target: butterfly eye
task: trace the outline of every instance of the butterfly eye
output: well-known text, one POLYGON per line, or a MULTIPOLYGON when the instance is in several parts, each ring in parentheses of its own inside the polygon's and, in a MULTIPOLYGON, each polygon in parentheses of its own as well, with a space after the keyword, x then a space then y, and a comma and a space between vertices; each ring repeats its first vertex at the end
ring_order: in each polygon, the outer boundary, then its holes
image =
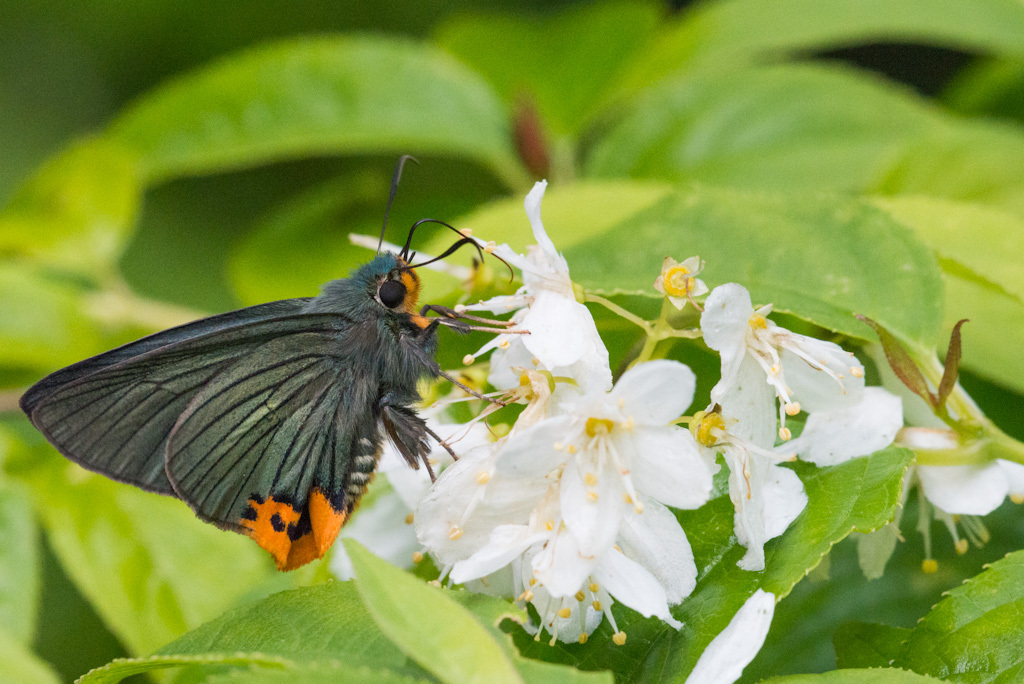
POLYGON ((406 295, 406 289, 405 285, 398 281, 388 280, 380 285, 378 292, 378 298, 383 305, 389 308, 394 308, 401 304, 404 300, 406 295))

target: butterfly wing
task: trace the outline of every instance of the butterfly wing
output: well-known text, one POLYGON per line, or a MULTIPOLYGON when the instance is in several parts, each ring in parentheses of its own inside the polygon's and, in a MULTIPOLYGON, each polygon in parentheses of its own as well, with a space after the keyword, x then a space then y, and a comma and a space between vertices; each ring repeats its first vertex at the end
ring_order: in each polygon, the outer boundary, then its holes
POLYGON ((181 413, 199 390, 226 367, 272 339, 293 330, 330 329, 338 325, 338 315, 298 313, 308 300, 286 300, 244 309, 158 333, 55 372, 28 390, 20 402, 33 423, 62 454, 87 468, 150 491, 173 495, 173 490, 164 472, 164 456, 167 438, 181 413))
POLYGON ((352 330, 344 334, 306 331, 279 337, 258 348, 208 382, 179 416, 167 445, 167 474, 177 494, 192 506, 198 516, 221 527, 248 534, 272 554, 282 570, 292 569, 324 555, 369 482, 379 454, 380 442, 376 404, 378 388, 370 365, 353 363, 354 356, 366 353, 351 343, 352 330))

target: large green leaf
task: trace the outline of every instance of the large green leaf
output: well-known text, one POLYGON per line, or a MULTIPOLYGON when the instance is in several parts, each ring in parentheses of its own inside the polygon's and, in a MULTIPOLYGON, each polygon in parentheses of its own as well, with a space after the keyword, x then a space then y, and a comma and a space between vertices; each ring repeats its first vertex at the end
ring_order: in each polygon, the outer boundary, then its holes
POLYGON ((557 135, 576 135, 586 125, 602 103, 611 82, 636 51, 646 44, 655 30, 662 9, 652 2, 626 2, 619 0, 572 7, 550 16, 522 18, 510 16, 464 15, 448 20, 437 30, 437 40, 444 47, 485 76, 507 102, 514 104, 522 100, 535 105, 543 120, 557 135))
MULTIPOLYGON (((0 624, 6 631, 5 637, 14 639, 23 644, 31 643, 34 635, 40 590, 40 562, 38 544, 39 532, 29 500, 20 489, 0 478, 0 624)), ((0 443, 0 452, 4 451, 4 444, 0 443)), ((6 435, 0 435, 0 440, 6 440, 6 435)))
POLYGON ((887 667, 898 657, 912 629, 871 623, 851 622, 841 626, 835 633, 834 640, 838 666, 842 668, 873 667, 887 667))
POLYGON ((286 669, 253 668, 245 669, 234 669, 224 674, 214 675, 204 680, 205 684, 337 684, 342 681, 346 684, 414 684, 428 680, 403 675, 387 670, 337 662, 330 664, 321 664, 290 667, 286 669))
POLYGON ((782 55, 799 55, 862 43, 913 43, 934 45, 986 54, 1024 54, 1024 8, 1012 0, 978 0, 968 3, 951 0, 846 0, 840 4, 812 0, 725 0, 701 4, 666 26, 648 50, 639 53, 624 87, 632 89, 678 71, 718 71, 764 61, 776 60, 782 55))
POLYGON ((135 654, 146 654, 218 614, 274 575, 268 556, 251 541, 239 535, 224 532, 198 521, 184 503, 110 481, 64 461, 47 446, 39 446, 40 437, 25 436, 34 441, 8 466, 12 474, 27 485, 50 542, 65 571, 115 635, 135 654))
POLYGON ((63 268, 71 268, 102 276, 111 271, 134 222, 140 192, 136 161, 130 151, 108 141, 89 139, 71 145, 46 163, 16 193, 0 217, 0 249, 42 258, 63 268))
POLYGON ((1010 554, 961 586, 951 589, 948 594, 914 629, 907 639, 902 656, 895 661, 898 666, 944 679, 974 683, 1019 681, 1024 671, 1024 552, 1019 551, 1010 554))
POLYGON ((775 677, 763 680, 764 684, 939 684, 940 680, 904 670, 893 668, 876 668, 872 669, 858 669, 840 670, 818 674, 794 675, 775 677))
POLYGON ((1006 118, 1019 122, 1024 122, 1024 58, 998 59, 977 61, 958 73, 943 95, 944 102, 954 110, 966 114, 1006 118))
POLYGON ((592 150, 585 163, 586 174, 601 177, 641 177, 671 180, 692 179, 718 184, 773 190, 803 189, 884 192, 888 194, 915 192, 996 204, 1024 211, 1024 167, 1018 161, 1024 154, 1024 134, 1005 126, 953 118, 905 90, 850 69, 809 65, 777 65, 718 75, 687 74, 664 83, 636 99, 592 150))
POLYGON ((338 661, 354 667, 363 666, 388 669, 409 674, 419 672, 379 629, 363 607, 353 583, 329 582, 309 587, 276 594, 261 601, 232 610, 165 646, 151 657, 117 661, 92 672, 82 681, 94 684, 117 682, 129 675, 159 669, 189 665, 212 667, 235 665, 288 668, 304 663, 338 661))
POLYGON ((242 52, 163 86, 139 101, 112 124, 107 136, 137 153, 148 182, 177 176, 251 166, 299 156, 365 152, 430 153, 469 156, 487 164, 498 176, 514 184, 523 183, 523 173, 512 148, 507 115, 492 91, 479 77, 440 51, 418 43, 378 37, 346 38, 322 37, 284 42, 242 52))
POLYGON ((782 536, 766 545, 766 571, 759 573, 743 571, 736 564, 745 552, 733 533, 733 506, 728 496, 720 496, 696 511, 681 511, 680 519, 691 542, 698 571, 697 589, 672 612, 685 625, 677 632, 655 619, 645 619, 634 613, 614 608, 618 625, 629 635, 624 646, 613 646, 607 623, 583 646, 559 644, 553 649, 537 644, 525 633, 516 633, 516 642, 525 655, 571 663, 586 669, 613 668, 620 681, 684 681, 709 643, 727 626, 738 609, 759 588, 772 593, 780 600, 829 552, 830 547, 855 530, 865 532, 882 526, 892 519, 900 498, 901 481, 912 454, 901 448, 891 448, 828 469, 796 464, 809 499, 806 509, 782 536))

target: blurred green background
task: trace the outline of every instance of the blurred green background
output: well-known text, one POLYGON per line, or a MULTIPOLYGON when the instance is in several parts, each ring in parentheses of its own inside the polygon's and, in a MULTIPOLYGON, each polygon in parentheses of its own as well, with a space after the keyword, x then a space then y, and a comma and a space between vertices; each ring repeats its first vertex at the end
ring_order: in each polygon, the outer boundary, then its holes
MULTIPOLYGON (((898 8, 857 1, 850 12, 810 11, 801 3, 722 2, 687 5, 519 1, 319 2, 231 1, 219 3, 0 1, 0 206, 21 207, 19 194, 44 162, 82 138, 101 132, 130 105, 171 79, 270 40, 338 34, 411 38, 411 45, 433 45, 462 61, 496 104, 480 117, 506 138, 508 160, 470 148, 477 130, 452 128, 446 135, 467 140, 466 147, 391 137, 377 149, 371 144, 205 162, 147 176, 142 203, 130 208, 131 187, 118 196, 117 155, 85 173, 95 184, 111 184, 110 215, 128 214, 130 229, 123 246, 96 247, 99 257, 42 246, 37 264, 34 241, 46 222, 0 224, 0 256, 15 270, 3 276, 0 317, 24 325, 0 362, 11 467, 37 447, 11 405, 18 391, 47 371, 192 314, 222 311, 271 298, 314 295, 316 284, 345 274, 364 254, 348 246, 349 231, 376 234, 394 161, 401 152, 415 153, 423 164, 408 169, 392 214, 393 239, 424 215, 451 221, 490 201, 521 197, 533 179, 548 175, 558 185, 581 179, 693 182, 749 189, 897 196, 905 193, 969 202, 1023 224, 1024 132, 1024 21, 1011 2, 981 1, 961 18, 950 3, 909 2, 898 8), (88 310, 64 290, 129 294, 88 310), (45 286, 63 319, 44 319, 35 299, 38 277, 45 286), (778 91, 759 100, 758 86, 774 84, 778 91), (113 325, 95 325, 113 310, 113 325), (166 306, 139 312, 152 300, 166 306)), ((804 584, 781 606, 769 645, 747 676, 832 668, 831 632, 846 619, 880 620, 910 627, 948 588, 1009 549, 1024 547, 1024 527, 1008 504, 991 520, 998 542, 957 559, 939 575, 919 574, 920 548, 903 544, 884 579, 866 584, 847 541, 834 555, 831 573, 842 582, 804 584)), ((60 505, 39 495, 41 475, 27 494, 13 483, 5 509, 24 539, 38 539, 38 548, 8 547, 7 560, 30 556, 39 580, 26 583, 38 616, 27 620, 28 645, 66 681, 110 659, 164 643, 125 644, 81 590, 90 580, 60 536, 60 505), (27 508, 57 510, 39 523, 27 508)), ((1023 439, 1020 298, 985 309, 1011 326, 973 342, 966 328, 968 356, 975 355, 963 382, 1003 430, 1023 439)), ((1012 292, 997 264, 988 271, 972 263, 978 272, 947 271, 990 297, 993 289, 1012 292)), ((275 578, 255 555, 246 557, 262 579, 245 599, 315 578, 275 578)), ((709 382, 716 360, 699 351, 679 351, 709 382)), ((946 281, 961 308, 990 301, 946 281)), ((636 338, 622 325, 612 353, 620 359, 636 338)), ((415 84, 397 78, 391 96, 413 99, 415 84)))

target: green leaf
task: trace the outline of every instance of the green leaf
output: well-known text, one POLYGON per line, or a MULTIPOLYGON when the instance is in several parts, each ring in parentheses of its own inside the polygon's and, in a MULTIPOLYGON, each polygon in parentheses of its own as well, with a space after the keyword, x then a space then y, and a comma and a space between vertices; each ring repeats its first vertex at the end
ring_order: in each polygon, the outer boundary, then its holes
POLYGON ((938 684, 940 680, 899 669, 891 668, 874 668, 872 669, 857 669, 839 670, 820 674, 790 675, 763 680, 763 684, 938 684))
POLYGON ((116 682, 131 674, 191 664, 212 667, 228 665, 257 665, 262 667, 283 668, 326 661, 337 661, 353 667, 381 668, 412 674, 421 670, 409 666, 407 658, 387 639, 367 613, 352 582, 330 582, 279 593, 257 602, 232 610, 165 646, 150 658, 117 661, 91 672, 81 684, 106 684, 116 682))
POLYGON ((60 684, 60 679, 50 666, 31 653, 23 644, 22 640, 11 635, 4 627, 0 625, 0 681, 22 684, 60 684))
POLYGON ((833 642, 836 652, 838 668, 874 667, 886 667, 892 664, 901 653, 908 637, 912 630, 907 628, 893 627, 887 625, 858 622, 850 622, 839 627, 834 634, 833 642))
POLYGON ((21 263, 10 262, 0 264, 0 299, 3 303, 3 313, 0 317, 0 366, 49 369, 79 360, 90 352, 98 351, 101 345, 99 337, 92 322, 87 318, 85 298, 78 287, 45 278, 35 269, 21 263))
MULTIPOLYGON (((377 558, 357 542, 345 539, 345 548, 355 568, 358 589, 367 609, 382 631, 411 658, 443 681, 458 684, 465 682, 523 682, 507 653, 472 614, 447 597, 444 590, 435 588, 377 558)), ((508 605, 509 616, 522 613, 508 605)))
POLYGON ((42 258, 63 268, 82 269, 91 274, 105 275, 111 271, 132 228, 141 193, 135 157, 116 143, 94 139, 87 139, 74 144, 48 161, 16 193, 0 217, 0 249, 42 258))
POLYGON ((907 449, 891 448, 829 468, 816 468, 808 464, 795 464, 809 498, 808 506, 784 534, 766 545, 766 570, 761 573, 743 571, 735 564, 746 552, 733 535, 734 507, 728 496, 720 496, 696 511, 681 511, 678 515, 691 543, 698 571, 697 589, 672 612, 685 625, 677 632, 655 619, 645 619, 616 605, 613 609, 617 623, 628 636, 625 646, 613 646, 610 629, 606 622, 584 646, 558 643, 554 649, 538 644, 520 630, 515 641, 524 655, 570 663, 587 669, 612 668, 620 681, 684 681, 709 643, 727 626, 736 612, 757 588, 774 593, 779 601, 830 551, 830 547, 854 531, 875 530, 893 519, 900 498, 902 479, 912 455, 907 449))
POLYGON ((1024 54, 1024 9, 1012 0, 980 0, 967 4, 952 0, 904 0, 895 3, 884 0, 848 0, 839 5, 808 0, 778 0, 768 3, 758 0, 728 0, 705 3, 681 15, 677 21, 668 24, 648 50, 638 54, 627 84, 638 87, 674 72, 718 71, 750 64, 858 44, 907 43, 933 45, 982 54, 1024 54))
POLYGON ((662 11, 661 6, 646 1, 642 2, 615 1, 570 7, 555 14, 525 18, 497 15, 459 15, 442 24, 437 32, 437 43, 485 76, 507 102, 513 104, 523 100, 535 104, 543 120, 556 135, 576 135, 587 125, 602 103, 611 83, 628 61, 653 35, 662 11))
POLYGON ((969 65, 955 76, 943 95, 944 102, 954 110, 967 115, 996 117, 1014 120, 1019 122, 1024 121, 1024 60, 1018 59, 1001 59, 979 60, 969 65))
MULTIPOLYGON (((19 488, 0 478, 0 625, 6 630, 4 638, 14 639, 22 644, 31 644, 35 631, 40 591, 40 563, 38 543, 39 532, 29 500, 19 488)), ((6 439, 5 435, 0 435, 0 440, 6 439)), ((0 451, 5 447, 0 443, 0 451)))
POLYGON ((992 564, 978 576, 955 588, 913 629, 896 664, 911 670, 943 679, 955 677, 958 682, 1005 682, 1018 681, 1024 669, 1024 597, 1020 594, 1024 582, 1024 552, 1017 551, 992 564))
POLYGON ((1024 209, 1024 168, 1018 161, 1024 154, 1024 134, 1010 127, 952 117, 911 93, 853 69, 804 64, 771 66, 715 75, 686 74, 665 82, 633 100, 584 161, 587 176, 654 178, 669 180, 693 179, 716 184, 771 190, 798 190, 882 191, 886 194, 919 193, 996 204, 1017 210, 1024 209))
POLYGON ((336 684, 340 682, 347 684, 413 684, 427 680, 405 676, 386 670, 339 663, 289 667, 285 669, 237 669, 225 674, 215 675, 204 680, 205 684, 336 684))
MULTIPOLYGON (((867 315, 910 344, 932 349, 940 321, 941 285, 934 255, 916 241, 910 232, 862 200, 803 195, 765 195, 699 186, 678 190, 639 212, 623 219, 588 241, 564 250, 573 278, 588 290, 607 293, 628 292, 660 297, 652 286, 666 254, 681 259, 696 253, 708 262, 702 277, 711 286, 736 281, 750 290, 754 303, 774 303, 776 311, 789 312, 825 328, 863 339, 875 338, 868 327, 854 318, 855 314, 867 315)), ((562 236, 580 228, 575 222, 562 223, 546 222, 556 245, 561 246, 562 236)))
POLYGON ((501 178, 517 186, 526 182, 511 145, 507 115, 490 88, 476 75, 439 51, 419 43, 380 37, 320 37, 281 42, 235 54, 194 73, 169 82, 136 103, 111 125, 107 137, 138 153, 146 181, 245 167, 308 155, 411 152, 472 157, 488 165, 501 178))
POLYGON ((183 502, 118 484, 66 462, 35 436, 36 441, 21 454, 21 464, 12 467, 12 474, 26 484, 51 543, 65 571, 108 626, 133 654, 146 654, 218 614, 274 575, 269 557, 250 540, 198 521, 183 502))

